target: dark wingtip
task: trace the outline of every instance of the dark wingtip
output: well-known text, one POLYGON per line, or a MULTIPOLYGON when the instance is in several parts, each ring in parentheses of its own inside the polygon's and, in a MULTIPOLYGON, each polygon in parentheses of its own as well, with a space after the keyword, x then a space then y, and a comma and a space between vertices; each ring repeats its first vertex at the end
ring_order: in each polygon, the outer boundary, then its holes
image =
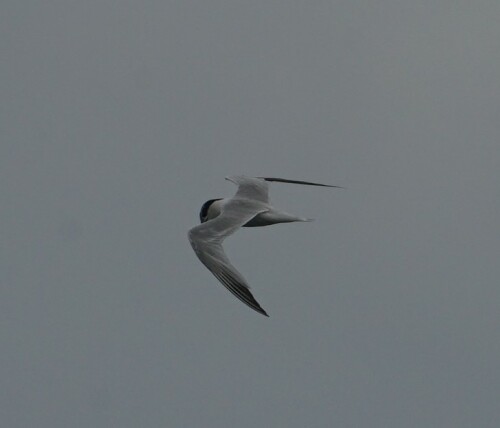
POLYGON ((252 306, 249 305, 250 308, 263 315, 267 317, 269 317, 269 316, 265 310, 261 307, 255 299, 252 306))
POLYGON ((245 302, 250 308, 263 315, 267 317, 269 317, 269 315, 267 313, 260 305, 250 292, 249 293, 249 297, 251 297, 251 301, 249 302, 245 302))
POLYGON ((324 187, 337 188, 344 189, 344 187, 340 186, 324 184, 320 183, 311 182, 296 180, 292 180, 280 178, 272 177, 257 177, 266 181, 273 182, 278 182, 296 184, 307 185, 324 187))

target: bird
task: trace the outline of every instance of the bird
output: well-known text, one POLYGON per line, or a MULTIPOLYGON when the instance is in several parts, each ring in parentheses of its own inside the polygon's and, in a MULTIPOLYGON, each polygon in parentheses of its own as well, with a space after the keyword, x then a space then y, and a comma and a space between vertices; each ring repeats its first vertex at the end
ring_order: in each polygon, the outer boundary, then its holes
POLYGON ((200 224, 188 230, 188 239, 196 255, 205 266, 233 295, 255 311, 265 316, 269 316, 250 292, 250 287, 244 277, 231 263, 226 255, 222 246, 223 241, 242 227, 260 227, 289 222, 305 222, 312 221, 312 219, 301 217, 278 210, 270 204, 268 182, 287 183, 334 188, 342 188, 344 187, 318 183, 272 177, 250 177, 240 175, 224 177, 238 186, 236 193, 232 198, 222 198, 210 199, 203 204, 199 214, 200 224))

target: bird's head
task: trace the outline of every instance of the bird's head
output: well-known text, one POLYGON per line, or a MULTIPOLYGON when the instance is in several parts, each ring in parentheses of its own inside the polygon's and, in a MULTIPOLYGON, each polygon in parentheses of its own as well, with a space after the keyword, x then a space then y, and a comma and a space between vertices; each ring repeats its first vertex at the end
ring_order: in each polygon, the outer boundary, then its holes
POLYGON ((223 198, 220 198, 216 199, 212 199, 205 202, 202 206, 199 215, 201 224, 212 218, 216 216, 210 216, 209 218, 209 209, 212 205, 213 203, 222 199, 223 198))

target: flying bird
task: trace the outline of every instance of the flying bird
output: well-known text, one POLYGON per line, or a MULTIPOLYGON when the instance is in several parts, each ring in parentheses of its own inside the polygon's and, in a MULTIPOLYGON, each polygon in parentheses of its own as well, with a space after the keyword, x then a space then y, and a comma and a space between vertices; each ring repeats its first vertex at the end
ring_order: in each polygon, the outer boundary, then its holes
POLYGON ((304 222, 311 221, 311 219, 296 216, 276 209, 270 205, 268 193, 268 182, 277 182, 336 188, 342 187, 317 183, 269 177, 259 177, 234 176, 225 178, 238 186, 236 193, 232 198, 226 198, 210 199, 202 205, 199 216, 201 224, 189 229, 188 236, 190 243, 199 259, 218 280, 235 296, 251 308, 268 317, 266 312, 254 298, 245 279, 231 263, 227 257, 222 246, 223 241, 241 227, 258 227, 290 222, 304 222))

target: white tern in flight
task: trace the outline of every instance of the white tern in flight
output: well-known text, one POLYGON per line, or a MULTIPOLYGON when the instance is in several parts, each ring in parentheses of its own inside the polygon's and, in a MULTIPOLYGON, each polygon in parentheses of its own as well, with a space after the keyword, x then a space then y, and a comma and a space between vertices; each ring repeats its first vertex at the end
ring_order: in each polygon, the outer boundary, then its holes
POLYGON ((304 222, 312 220, 296 216, 276 209, 270 205, 268 193, 268 182, 277 182, 337 188, 342 187, 310 182, 268 177, 259 177, 233 176, 225 178, 238 186, 236 194, 231 198, 222 198, 209 200, 203 204, 200 213, 201 224, 190 229, 188 233, 189 240, 198 258, 225 287, 240 300, 259 313, 268 316, 266 312, 255 299, 249 290, 249 286, 244 278, 229 261, 222 246, 223 241, 241 227, 257 227, 289 222, 304 222))

